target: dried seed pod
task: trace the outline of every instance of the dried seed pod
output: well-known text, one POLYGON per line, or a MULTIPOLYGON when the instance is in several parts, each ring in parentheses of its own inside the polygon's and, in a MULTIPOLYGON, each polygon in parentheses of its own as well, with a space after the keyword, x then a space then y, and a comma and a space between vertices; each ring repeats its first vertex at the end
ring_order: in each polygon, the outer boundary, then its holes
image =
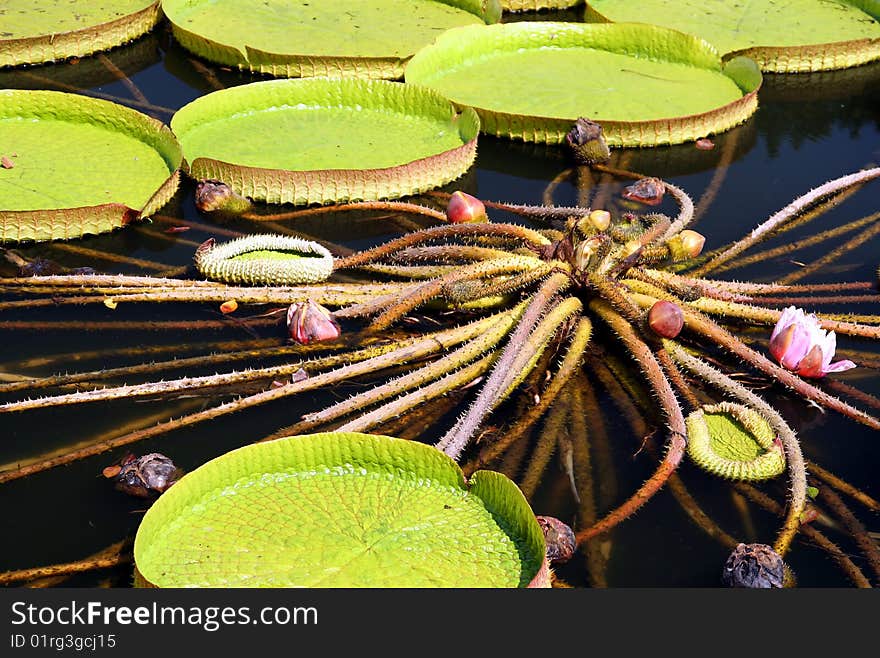
POLYGON ((622 195, 625 199, 633 200, 648 205, 657 205, 661 203, 665 193, 665 184, 661 179, 652 177, 638 179, 635 183, 624 188, 622 195))
POLYGON ((678 336, 684 325, 684 316, 682 310, 677 304, 664 300, 659 300, 653 304, 648 314, 648 324, 652 331, 658 335, 665 338, 674 338, 678 336))
POLYGON ((748 544, 740 543, 728 557, 722 573, 722 580, 726 586, 740 588, 781 588, 785 586, 786 572, 783 560, 770 546, 763 544, 748 544))
POLYGON ((305 345, 315 342, 331 340, 339 337, 341 333, 340 327, 328 309, 310 299, 305 302, 298 302, 291 305, 287 313, 287 324, 290 336, 295 342, 305 345))
POLYGON ((488 218, 484 204, 478 198, 461 191, 456 191, 451 196, 448 203, 446 213, 447 220, 451 223, 484 223, 488 222, 488 218))
POLYGON ((565 139, 573 160, 578 164, 590 166, 594 164, 607 162, 610 158, 610 149, 604 139, 601 125, 586 118, 580 117, 567 134, 565 139))
POLYGON ((175 466, 171 459, 159 453, 152 453, 139 457, 129 453, 119 463, 103 468, 103 476, 113 481, 116 489, 137 497, 145 498, 162 493, 171 486, 183 476, 183 471, 175 466))
POLYGON ((223 182, 214 180, 203 180, 198 183, 195 195, 195 201, 197 209, 202 212, 221 212, 229 214, 240 214, 251 209, 252 204, 249 200, 233 192, 231 188, 223 182))
POLYGON ((576 538, 572 528, 555 517, 547 516, 536 516, 545 538, 547 557, 551 564, 565 563, 572 557, 577 548, 576 538))

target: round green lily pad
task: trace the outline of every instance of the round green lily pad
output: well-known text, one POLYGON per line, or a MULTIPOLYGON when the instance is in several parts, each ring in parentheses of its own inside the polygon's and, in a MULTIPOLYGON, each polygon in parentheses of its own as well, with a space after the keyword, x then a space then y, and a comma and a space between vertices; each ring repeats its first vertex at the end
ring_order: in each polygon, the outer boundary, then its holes
POLYGON ((526 22, 457 28, 441 35, 434 44, 420 51, 407 65, 405 81, 434 88, 461 106, 472 106, 480 116, 482 132, 526 141, 560 143, 579 116, 601 123, 606 141, 612 146, 650 146, 688 141, 727 129, 746 120, 756 109, 761 76, 753 61, 740 57, 723 66, 717 52, 701 39, 656 26, 629 24, 579 24, 555 22, 526 22))
POLYGON ((880 59, 880 4, 875 0, 753 0, 747 2, 722 0, 590 0, 586 15, 587 20, 625 22, 635 21, 668 27, 699 36, 711 43, 722 53, 746 55, 757 61, 762 70, 769 72, 802 72, 847 68, 880 59))
POLYGON ((405 62, 417 51, 445 30, 457 26, 498 21, 501 11, 497 0, 347 0, 343 3, 314 0, 163 0, 163 11, 172 24, 174 35, 185 48, 207 59, 222 64, 283 77, 344 76, 394 79, 401 77, 405 62))
POLYGON ((170 125, 180 140, 193 178, 221 180, 239 195, 271 203, 309 204, 397 198, 422 192, 446 184, 463 174, 475 160, 479 120, 472 110, 457 111, 451 102, 430 89, 381 80, 306 78, 263 81, 210 93, 181 108, 173 117, 170 125))
POLYGON ((721 477, 736 480, 762 480, 772 478, 784 472, 786 463, 782 443, 776 440, 776 434, 766 420, 755 410, 737 403, 724 402, 713 405, 706 405, 690 414, 686 420, 688 432, 688 454, 693 461, 702 468, 721 477))
POLYGON ((522 493, 511 480, 497 472, 477 471, 467 483, 456 462, 429 445, 384 436, 334 432, 290 437, 243 447, 215 459, 184 476, 149 508, 139 527, 134 546, 138 584, 169 587, 526 587, 545 569, 545 546, 542 531, 522 493))
POLYGON ((148 216, 163 206, 177 190, 182 155, 178 143, 168 127, 159 121, 121 105, 80 95, 52 91, 0 90, 0 156, 5 164, 0 168, 0 242, 35 241, 72 238, 109 231, 139 218, 148 216))
POLYGON ((69 0, 5 0, 0 7, 0 67, 49 62, 76 56, 82 56, 117 46, 139 37, 153 28, 160 18, 160 0, 100 0, 85 2, 73 2, 69 0))

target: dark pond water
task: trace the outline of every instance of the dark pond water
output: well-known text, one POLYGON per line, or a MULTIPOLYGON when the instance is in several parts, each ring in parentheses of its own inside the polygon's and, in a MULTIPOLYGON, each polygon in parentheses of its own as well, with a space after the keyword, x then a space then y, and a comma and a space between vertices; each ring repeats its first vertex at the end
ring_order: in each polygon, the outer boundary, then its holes
MULTIPOLYGON (((709 250, 741 236, 795 198, 823 182, 880 161, 880 65, 832 74, 766 78, 757 114, 745 124, 716 138, 715 150, 699 151, 693 145, 615 152, 614 165, 668 180, 687 191, 705 210, 696 228, 706 236, 709 250)), ((230 321, 221 329, 151 328, 150 322, 217 320, 220 315, 213 306, 117 308, 67 307, 0 315, 0 372, 32 375, 100 368, 234 349, 230 344, 265 339, 284 343, 282 324, 258 327, 255 335, 230 321), (101 328, 109 321, 128 321, 127 329, 101 328)), ((111 489, 100 470, 123 454, 121 450, 0 486, 0 571, 79 559, 135 532, 146 505, 111 489)), ((75 91, 119 101, 167 122, 175 109, 219 87, 246 83, 256 78, 201 62, 178 46, 163 25, 150 35, 103 58, 0 73, 0 88, 38 88, 75 91), (131 83, 146 100, 136 100, 131 83)), ((716 586, 728 551, 691 522, 673 495, 666 490, 595 546, 589 570, 580 552, 558 575, 574 586, 716 586)), ((46 244, 17 249, 24 257, 47 257, 69 267, 90 266, 102 271, 146 274, 191 265, 194 248, 209 236, 224 240, 229 231, 264 232, 267 226, 239 220, 220 223, 196 211, 191 180, 151 223, 65 245, 46 244), (182 221, 198 223, 186 233, 164 232, 182 221)), ((568 166, 561 149, 481 138, 476 166, 447 190, 463 189, 484 199, 539 204, 547 193, 558 205, 619 203, 622 182, 596 176, 592 187, 577 173, 561 176, 568 166)), ((230 392, 210 397, 186 397, 169 401, 126 401, 0 416, 0 463, 6 464, 130 428, 144 426, 229 398, 230 392)), ((833 412, 826 413, 757 378, 763 396, 774 403, 799 434, 806 456, 877 498, 880 494, 878 434, 833 412)), ((603 386, 590 374, 578 384, 592 386, 598 411, 587 416, 596 511, 600 516, 630 496, 657 464, 603 386)), ((188 470, 230 449, 262 437, 294 421, 302 413, 359 388, 348 386, 238 414, 137 445, 136 452, 163 451, 188 470)), ((578 507, 559 454, 552 455, 542 472, 535 462, 541 427, 492 465, 528 486, 534 511, 577 523, 578 507)), ((739 540, 773 543, 780 520, 742 502, 726 483, 707 476, 685 461, 680 472, 689 492, 719 525, 739 540)), ((385 214, 330 213, 280 223, 290 230, 352 249, 377 244, 429 221, 385 214)), ((875 238, 843 254, 828 266, 808 273, 799 283, 876 280, 880 243, 875 238)), ((878 211, 879 183, 873 183, 815 221, 757 248, 775 247, 878 211)), ((847 236, 787 255, 770 257, 722 276, 768 282, 804 268, 847 240, 847 236)), ((849 586, 832 559, 801 535, 788 556, 802 586, 849 586)), ((414 417, 399 432, 432 440, 444 431, 453 416, 441 409, 414 417)), ((65 584, 127 586, 131 580, 129 567, 71 578, 65 584)), ((839 379, 880 395, 878 371, 862 366, 839 379)), ((841 532, 817 525, 861 566, 865 563, 857 548, 841 532)), ((851 503, 868 530, 879 531, 877 516, 851 503)), ((841 348, 879 353, 865 342, 841 339, 841 348)), ((880 314, 877 302, 839 310, 880 314)), ((600 335, 599 342, 629 367, 630 361, 600 335)), ((767 485, 764 490, 781 501, 784 485, 767 485)), ((540 14, 540 18, 578 19, 576 13, 540 14)), ((496 212, 494 219, 522 221, 496 212)))

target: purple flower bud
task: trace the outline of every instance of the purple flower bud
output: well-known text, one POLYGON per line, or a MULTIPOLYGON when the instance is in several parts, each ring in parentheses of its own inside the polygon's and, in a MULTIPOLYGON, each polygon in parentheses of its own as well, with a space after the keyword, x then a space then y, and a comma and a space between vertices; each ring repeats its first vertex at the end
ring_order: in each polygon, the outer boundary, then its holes
POLYGON ((339 337, 341 333, 340 327, 328 309, 310 299, 305 302, 296 302, 289 307, 287 314, 287 324, 290 336, 295 342, 305 345, 315 342, 331 340, 339 337))
POLYGON ((484 204, 477 198, 461 191, 456 191, 451 195, 446 212, 446 217, 450 223, 482 223, 489 222, 484 204))

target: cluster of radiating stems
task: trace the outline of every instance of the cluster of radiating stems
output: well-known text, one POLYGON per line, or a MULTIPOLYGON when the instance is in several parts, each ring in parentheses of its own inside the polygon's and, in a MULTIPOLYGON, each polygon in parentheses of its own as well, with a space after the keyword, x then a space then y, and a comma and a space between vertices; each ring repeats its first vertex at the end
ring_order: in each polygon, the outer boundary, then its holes
MULTIPOLYGON (((676 262, 670 244, 694 219, 694 205, 683 191, 667 183, 666 190, 680 206, 676 216, 648 215, 619 219, 601 231, 587 224, 589 209, 486 204, 528 217, 546 228, 538 229, 507 223, 445 224, 413 232, 372 249, 336 257, 333 278, 326 283, 294 287, 245 287, 174 278, 91 275, 18 278, 0 281, 0 290, 27 296, 23 299, 0 302, 0 311, 69 304, 104 304, 113 308, 138 303, 198 302, 280 306, 308 298, 329 307, 345 328, 345 340, 334 344, 261 346, 216 355, 2 383, 0 393, 60 389, 60 394, 0 404, 0 414, 71 404, 229 390, 257 384, 262 390, 166 421, 0 470, 1 483, 296 394, 382 373, 395 373, 362 392, 305 416, 266 439, 332 426, 339 430, 362 431, 385 427, 407 413, 479 382, 467 408, 435 445, 457 460, 465 457, 497 408, 558 351, 562 357, 532 406, 466 464, 466 471, 503 454, 546 414, 548 433, 558 437, 560 427, 583 426, 585 402, 565 402, 554 412, 554 405, 595 341, 594 319, 634 359, 662 412, 666 447, 654 473, 626 500, 599 518, 592 501, 583 509, 577 537, 586 550, 668 484, 691 516, 725 544, 732 541, 690 499, 675 473, 686 451, 687 437, 682 403, 695 408, 701 399, 688 380, 697 379, 711 394, 732 397, 758 410, 778 433, 786 454, 789 485, 784 522, 773 547, 784 556, 799 530, 807 499, 807 472, 798 439, 781 416, 754 393, 708 362, 698 346, 718 348, 806 398, 877 430, 880 419, 779 366, 720 324, 733 322, 768 328, 780 318, 779 306, 807 300, 812 304, 875 301, 877 293, 869 282, 835 286, 738 283, 704 278, 705 274, 732 265, 743 251, 765 237, 794 225, 803 215, 880 174, 877 168, 831 181, 786 207, 732 246, 688 263, 676 262), (281 357, 285 363, 206 376, 75 390, 69 388, 195 366, 281 357), (659 339, 646 328, 645 313, 660 298, 677 303, 685 315, 684 342, 659 339), (411 315, 439 309, 457 314, 462 323, 414 335, 402 329, 411 315), (587 259, 575 257, 579 245, 591 239, 598 246, 587 259), (366 282, 352 280, 350 272, 380 277, 366 282)), ((880 316, 820 314, 822 327, 849 336, 880 340, 880 316)), ((577 497, 575 454, 580 454, 580 471, 585 474, 583 446, 547 439, 525 489, 532 489, 550 448, 559 444, 577 497)), ((439 220, 437 211, 416 204, 378 203, 348 205, 411 212, 439 220)), ((828 497, 844 524, 860 537, 866 535, 839 499, 828 497)), ((850 396, 879 409, 880 401, 861 392, 850 396)), ((270 311, 249 321, 279 322, 279 314, 270 311)), ((873 215, 842 229, 857 230, 877 219, 873 215)), ((825 240, 846 233, 840 229, 824 233, 825 240)), ((607 379, 609 371, 601 365, 598 375, 607 379)))

